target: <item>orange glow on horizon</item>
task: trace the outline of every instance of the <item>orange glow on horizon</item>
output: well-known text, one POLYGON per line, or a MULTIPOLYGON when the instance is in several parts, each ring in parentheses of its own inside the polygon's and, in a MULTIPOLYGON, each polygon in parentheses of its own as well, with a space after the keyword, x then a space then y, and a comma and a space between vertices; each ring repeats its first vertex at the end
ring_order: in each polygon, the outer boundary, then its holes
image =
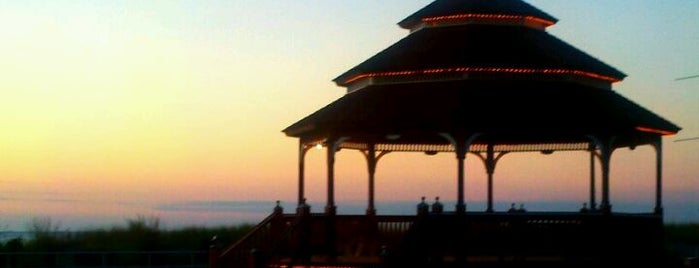
POLYGON ((474 19, 497 20, 520 20, 524 21, 535 22, 543 24, 547 27, 555 24, 555 22, 532 16, 511 15, 499 14, 457 14, 455 15, 451 15, 431 17, 423 18, 422 21, 425 22, 437 22, 453 20, 468 19, 474 19))
POLYGON ((587 77, 601 80, 613 83, 621 81, 621 79, 589 72, 577 70, 557 69, 549 69, 505 68, 494 68, 472 67, 462 67, 458 68, 438 68, 422 70, 413 70, 369 73, 357 75, 346 80, 343 84, 349 84, 355 81, 366 78, 377 77, 404 76, 431 74, 454 73, 478 72, 487 73, 501 73, 524 74, 542 74, 565 75, 571 75, 587 77))

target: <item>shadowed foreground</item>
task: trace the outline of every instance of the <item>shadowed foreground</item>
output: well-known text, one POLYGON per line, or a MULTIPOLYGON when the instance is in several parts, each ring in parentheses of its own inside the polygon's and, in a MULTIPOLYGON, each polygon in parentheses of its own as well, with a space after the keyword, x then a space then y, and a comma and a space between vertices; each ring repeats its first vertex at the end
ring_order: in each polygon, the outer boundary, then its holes
POLYGON ((277 210, 251 233, 234 245, 212 254, 211 267, 290 267, 294 266, 341 267, 609 267, 632 267, 636 265, 646 267, 675 267, 664 246, 662 217, 652 214, 528 212, 524 213, 426 213, 415 216, 358 216, 310 214, 286 215, 277 210))

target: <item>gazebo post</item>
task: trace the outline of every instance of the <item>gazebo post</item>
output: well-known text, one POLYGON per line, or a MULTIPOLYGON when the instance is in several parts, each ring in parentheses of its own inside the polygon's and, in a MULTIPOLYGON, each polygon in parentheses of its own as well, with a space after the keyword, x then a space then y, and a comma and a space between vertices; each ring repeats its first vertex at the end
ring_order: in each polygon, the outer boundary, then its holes
POLYGON ((368 183, 368 203, 366 211, 366 215, 376 215, 376 211, 374 202, 375 192, 375 174, 377 161, 375 149, 375 143, 371 141, 368 145, 368 150, 365 154, 367 159, 368 169, 368 176, 369 174, 368 183))
POLYGON ((495 157, 494 150, 494 145, 489 143, 487 155, 488 161, 487 159, 488 181, 488 207, 486 212, 494 212, 493 202, 494 198, 493 189, 494 188, 493 183, 493 178, 495 169, 498 161, 505 155, 509 153, 509 151, 501 151, 495 157))
POLYGON ((504 151, 499 152, 497 156, 495 156, 493 143, 489 143, 487 146, 486 156, 484 157, 481 153, 473 152, 473 154, 480 158, 484 164, 488 176, 487 187, 487 205, 486 212, 490 213, 494 212, 494 208, 493 204, 494 196, 493 191, 494 187, 493 178, 496 165, 500 158, 510 152, 504 151))
POLYGON ((368 203, 366 211, 366 215, 370 215, 372 216, 376 215, 375 200, 375 173, 377 164, 380 158, 391 151, 382 151, 376 156, 375 143, 371 142, 368 145, 368 151, 361 151, 365 157, 367 161, 368 171, 368 203))
POLYGON ((325 215, 336 215, 336 207, 334 199, 334 166, 336 149, 334 140, 328 138, 327 143, 327 154, 326 158, 327 166, 327 199, 325 209, 325 215))
POLYGON ((606 137, 602 139, 594 136, 589 136, 597 146, 600 150, 600 155, 602 174, 602 198, 600 206, 600 210, 604 213, 611 213, 609 172, 610 174, 610 162, 611 156, 615 148, 614 148, 613 144, 615 140, 615 136, 606 137))
POLYGON ((298 165, 299 169, 298 170, 298 206, 299 208, 303 206, 305 198, 305 156, 308 151, 311 147, 304 143, 303 139, 299 139, 299 146, 298 165))
POLYGON ((609 180, 610 166, 611 153, 612 153, 610 148, 604 148, 602 151, 602 203, 600 209, 604 212, 611 212, 610 195, 610 184, 609 180))
POLYGON ((487 207, 486 212, 494 212, 493 205, 493 175, 495 167, 494 150, 494 145, 490 142, 487 147, 486 168, 488 174, 487 191, 487 207))
POLYGON ((596 198, 595 193, 596 195, 595 182, 595 155, 596 155, 595 151, 594 146, 591 146, 590 153, 590 192, 589 201, 591 210, 596 210, 596 198))
POLYGON ((327 201, 325 209, 326 242, 327 255, 334 258, 338 252, 335 247, 337 230, 335 217, 337 213, 334 197, 334 171, 335 155, 338 150, 340 145, 349 138, 345 137, 342 137, 337 139, 329 138, 326 140, 327 150, 327 201))
POLYGON ((337 139, 329 138, 326 140, 327 152, 327 201, 326 205, 325 210, 326 215, 336 215, 336 207, 334 197, 334 171, 335 155, 339 148, 342 143, 348 139, 348 137, 342 137, 337 139))
POLYGON ((466 139, 462 139, 463 136, 455 137, 448 133, 440 133, 440 135, 446 139, 454 146, 457 158, 458 167, 457 178, 457 196, 456 213, 461 214, 466 212, 466 207, 464 195, 465 182, 465 161, 466 155, 469 149, 470 145, 480 134, 478 133, 473 134, 466 139))
POLYGON ((466 153, 469 147, 464 142, 456 141, 456 150, 458 166, 457 183, 457 196, 456 213, 465 213, 466 209, 464 189, 465 187, 464 179, 465 181, 465 163, 466 153))
POLYGON ((326 243, 325 247, 327 256, 334 258, 336 254, 335 244, 336 240, 336 233, 337 231, 335 221, 336 211, 336 207, 334 199, 334 170, 335 154, 337 149, 335 140, 329 138, 326 140, 327 150, 327 200, 325 208, 325 225, 326 243))
POLYGON ((663 215, 662 196, 662 137, 658 136, 657 140, 655 140, 652 144, 656 151, 656 202, 654 210, 654 213, 658 215, 663 215))

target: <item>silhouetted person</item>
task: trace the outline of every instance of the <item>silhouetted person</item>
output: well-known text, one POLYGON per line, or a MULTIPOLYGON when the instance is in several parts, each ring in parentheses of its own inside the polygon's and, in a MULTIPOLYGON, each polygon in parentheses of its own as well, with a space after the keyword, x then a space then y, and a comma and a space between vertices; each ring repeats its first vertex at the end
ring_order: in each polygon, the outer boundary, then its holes
POLYGON ((439 197, 437 196, 433 205, 432 206, 432 212, 438 214, 443 212, 443 204, 439 201, 439 197))
POLYGON ((582 208, 580 210, 581 213, 586 213, 590 211, 587 206, 587 203, 586 202, 582 204, 582 208))
POLYGON ((274 208, 274 212, 280 214, 284 213, 283 212, 283 209, 280 204, 280 202, 278 199, 276 202, 276 206, 274 208))
POLYGON ((512 213, 517 212, 517 209, 515 207, 515 203, 511 203, 511 206, 509 210, 508 209, 508 213, 512 213))
POLYGON ((425 196, 421 197, 421 201, 417 206, 417 214, 420 215, 426 215, 429 211, 429 206, 425 201, 425 196))
POLYGON ((300 215, 310 215, 310 207, 306 202, 306 198, 303 198, 301 204, 300 203, 297 209, 297 213, 300 215))
POLYGON ((525 209, 523 204, 520 204, 520 206, 518 210, 516 211, 522 213, 526 212, 526 209, 525 209))

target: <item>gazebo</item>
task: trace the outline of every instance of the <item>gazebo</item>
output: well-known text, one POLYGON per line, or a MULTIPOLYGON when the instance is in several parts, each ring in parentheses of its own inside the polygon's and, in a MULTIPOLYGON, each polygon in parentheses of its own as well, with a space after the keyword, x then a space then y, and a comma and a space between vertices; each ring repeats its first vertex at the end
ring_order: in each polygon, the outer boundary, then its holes
POLYGON ((283 130, 287 136, 298 138, 298 198, 296 214, 284 214, 280 207, 255 230, 275 242, 268 244, 251 242, 254 234, 219 254, 216 264, 233 264, 233 252, 255 249, 255 257, 242 259, 279 267, 298 265, 361 267, 409 263, 445 267, 492 265, 596 264, 623 261, 637 257, 647 264, 661 263, 663 214, 662 193, 662 137, 677 133, 681 128, 615 92, 611 86, 625 78, 625 74, 546 32, 546 28, 558 22, 554 17, 520 0, 437 0, 397 23, 411 33, 406 37, 335 78, 334 82, 347 90, 345 95, 283 130), (522 152, 538 152, 549 154, 558 151, 581 151, 590 154, 589 209, 587 213, 540 212, 514 215, 495 211, 493 205, 493 176, 498 160, 507 154, 522 152), (455 208, 431 212, 423 205, 411 216, 382 216, 376 210, 374 194, 377 162, 386 154, 399 152, 450 153, 455 155, 455 208), (642 213, 618 213, 613 211, 610 199, 610 160, 615 149, 642 146, 651 145, 656 151, 655 197, 655 206, 642 213), (334 156, 339 149, 356 150, 366 156, 368 173, 366 215, 336 215, 334 156), (327 153, 327 196, 324 213, 310 213, 305 194, 305 156, 308 149, 323 146, 327 153), (468 211, 465 202, 465 160, 468 155, 481 158, 488 172, 486 211, 468 211), (342 250, 358 244, 371 248, 369 252, 349 254, 342 250), (601 185, 595 185, 595 162, 601 165, 601 185), (604 245, 596 249, 586 249, 586 242, 604 245), (598 204, 597 187, 601 190, 598 204))

